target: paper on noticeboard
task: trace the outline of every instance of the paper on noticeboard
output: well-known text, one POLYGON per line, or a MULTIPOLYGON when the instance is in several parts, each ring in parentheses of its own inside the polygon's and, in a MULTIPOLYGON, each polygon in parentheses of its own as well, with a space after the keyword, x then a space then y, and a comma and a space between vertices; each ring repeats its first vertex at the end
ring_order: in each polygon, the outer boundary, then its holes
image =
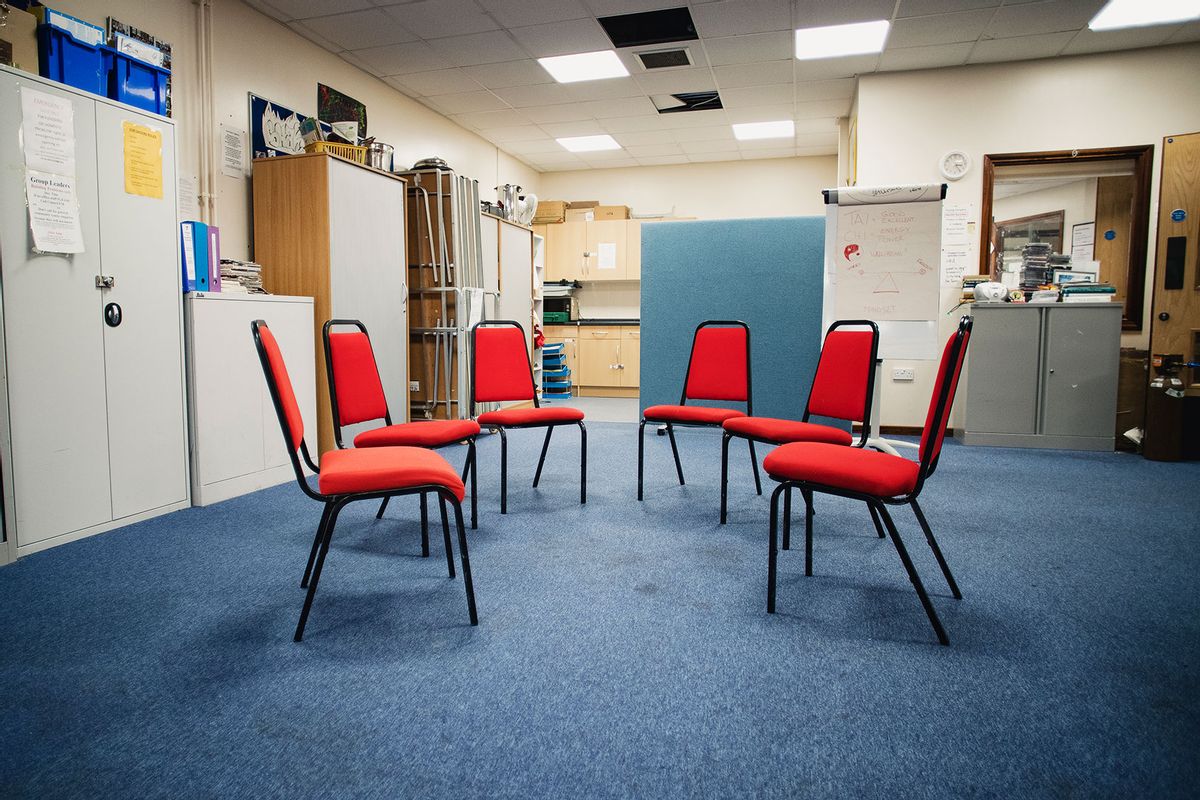
POLYGON ((59 175, 27 169, 25 185, 31 231, 35 250, 44 253, 84 253, 83 237, 80 222, 80 212, 74 176, 59 175))
POLYGON ((26 168, 34 171, 74 177, 75 173, 75 139, 73 117, 73 106, 70 100, 24 86, 20 89, 22 114, 21 134, 26 168))
POLYGON ((1071 256, 1072 264, 1079 262, 1086 262, 1092 260, 1094 255, 1095 229, 1095 221, 1073 225, 1071 233, 1071 256))
POLYGON ((611 242, 601 242, 599 245, 599 254, 598 269, 604 269, 615 270, 617 267, 616 244, 611 242))
POLYGON ((163 198, 162 132, 151 127, 127 121, 123 121, 124 154, 124 180, 125 192, 129 194, 159 199, 163 198))

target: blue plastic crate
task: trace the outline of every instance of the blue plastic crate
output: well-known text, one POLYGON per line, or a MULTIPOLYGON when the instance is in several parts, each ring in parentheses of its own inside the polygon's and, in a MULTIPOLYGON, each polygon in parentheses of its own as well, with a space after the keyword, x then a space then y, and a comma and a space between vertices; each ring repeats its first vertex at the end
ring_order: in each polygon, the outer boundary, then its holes
POLYGON ((103 44, 103 29, 51 9, 43 9, 41 16, 44 21, 38 26, 39 46, 39 71, 42 76, 101 96, 107 96, 113 51, 103 44))
POLYGON ((108 96, 113 99, 156 114, 165 115, 167 102, 167 86, 170 75, 170 71, 114 50, 111 57, 111 68, 108 85, 108 96))

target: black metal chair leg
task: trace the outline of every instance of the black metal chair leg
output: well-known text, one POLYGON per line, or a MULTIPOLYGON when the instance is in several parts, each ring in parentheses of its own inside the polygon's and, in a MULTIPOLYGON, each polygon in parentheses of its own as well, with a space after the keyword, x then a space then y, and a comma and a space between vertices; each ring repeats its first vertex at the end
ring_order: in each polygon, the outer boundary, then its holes
POLYGON ((720 504, 719 523, 723 525, 727 522, 728 466, 728 458, 729 444, 732 437, 729 433, 723 431, 722 440, 720 504))
POLYGON ((578 423, 581 433, 581 504, 586 504, 587 463, 587 432, 583 422, 578 423))
POLYGON ((749 449, 752 465, 752 469, 755 482, 756 492, 760 497, 763 493, 756 454, 754 441, 748 439, 749 449))
POLYGON ((428 557, 430 552, 429 548, 428 525, 428 520, 427 497, 425 493, 420 494, 420 510, 422 557, 428 557))
POLYGON ((813 525, 814 507, 814 503, 813 492, 806 490, 802 490, 802 494, 804 498, 806 506, 805 515, 805 564, 806 576, 812 576, 813 525))
POLYGON ((469 441, 468 450, 468 455, 471 483, 470 487, 471 495, 471 527, 473 530, 478 528, 478 519, 477 502, 478 498, 477 489, 477 457, 475 439, 473 438, 469 441))
POLYGON ((881 504, 877 504, 877 509, 892 539, 894 545, 931 624, 934 629, 939 641, 943 645, 948 645, 949 641, 941 622, 928 596, 894 524, 885 507, 881 504))
POLYGON ((448 574, 450 578, 455 578, 455 572, 447 509, 445 497, 439 494, 439 501, 444 542, 444 546, 448 568, 448 574))
POLYGON ((546 435, 543 444, 532 486, 535 488, 538 486, 548 448, 553 430, 553 426, 549 426, 546 431, 546 435))
POLYGON ((877 532, 878 537, 882 539, 885 538, 885 533, 877 512, 874 506, 870 504, 868 504, 873 522, 877 532))
POLYGON ((681 464, 676 442, 673 431, 673 426, 669 424, 666 427, 672 450, 680 485, 685 485, 681 464))
POLYGON ((792 486, 785 484, 786 488, 784 493, 782 527, 782 550, 790 550, 791 506, 792 486))
POLYGON ((638 434, 638 446, 637 501, 643 501, 643 476, 644 454, 644 430, 646 423, 644 419, 639 423, 638 434))
POLYGON ((332 534, 338 514, 347 501, 339 500, 330 504, 331 508, 325 527, 325 531, 318 556, 314 567, 303 607, 294 636, 294 642, 301 642, 303 634, 330 545, 332 534))
POLYGON ((775 613, 777 557, 777 533, 779 496, 785 487, 782 483, 772 494, 770 506, 769 539, 768 570, 767 613, 775 613))
POLYGON ((316 531, 310 553, 302 579, 300 583, 301 588, 307 588, 314 562, 324 535, 324 530, 332 510, 333 502, 327 502, 324 506, 321 519, 316 531))
POLYGON ((376 515, 376 519, 382 519, 390 499, 390 496, 384 497, 376 515))
POLYGON ((453 505, 455 513, 455 519, 460 549, 460 556, 468 605, 469 615, 471 625, 478 625, 478 618, 469 561, 469 556, 463 521, 461 505, 457 500, 452 498, 450 501, 453 505))
POLYGON ((955 599, 962 599, 961 593, 927 521, 915 498, 910 501, 912 507, 925 535, 926 539, 938 562, 955 599))
POLYGON ((501 439, 501 514, 506 514, 507 484, 507 443, 506 434, 503 428, 498 429, 501 439))

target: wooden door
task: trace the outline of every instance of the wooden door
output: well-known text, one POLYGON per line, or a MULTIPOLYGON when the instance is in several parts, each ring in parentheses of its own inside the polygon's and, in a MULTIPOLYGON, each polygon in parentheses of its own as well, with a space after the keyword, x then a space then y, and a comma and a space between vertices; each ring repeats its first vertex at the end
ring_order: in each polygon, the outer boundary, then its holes
POLYGON ((584 280, 593 281, 626 280, 626 220, 598 220, 584 223, 586 227, 586 257, 584 261, 584 280))
POLYGON ((640 378, 640 329, 633 327, 623 327, 621 335, 620 361, 621 367, 620 373, 621 379, 621 386, 635 388, 639 386, 640 378))
POLYGON ((586 245, 586 222, 566 222, 546 226, 546 254, 545 281, 550 282, 562 280, 582 280, 584 275, 583 264, 583 255, 586 245))
POLYGON ((579 384, 584 386, 605 387, 621 387, 620 368, 620 335, 617 327, 602 331, 581 332, 578 344, 579 384))
POLYGON ((153 117, 102 103, 96 105, 100 234, 103 273, 112 276, 116 285, 103 291, 103 303, 118 303, 123 312, 119 326, 103 326, 110 449, 110 467, 113 515, 117 519, 188 499, 186 420, 182 333, 182 306, 178 274, 164 265, 178 263, 174 128, 153 117), (161 135, 161 198, 139 196, 125 191, 123 148, 127 124, 151 129, 161 135))
POLYGON ((625 220, 626 232, 626 280, 640 280, 641 276, 641 222, 634 220, 625 220))
MULTIPOLYGON (((1161 354, 1182 354, 1185 361, 1200 361, 1200 132, 1165 138, 1163 147, 1157 243, 1151 323, 1151 352, 1161 354)), ((1181 373, 1189 396, 1200 396, 1200 369, 1192 368, 1181 373)))
POLYGON ((1133 175, 1099 177, 1097 180, 1095 228, 1098 234, 1095 238, 1093 259, 1100 262, 1100 272, 1098 280, 1110 283, 1117 289, 1117 299, 1122 302, 1127 296, 1131 243, 1132 215, 1136 181, 1133 175), (1105 234, 1112 230, 1112 239, 1105 234))

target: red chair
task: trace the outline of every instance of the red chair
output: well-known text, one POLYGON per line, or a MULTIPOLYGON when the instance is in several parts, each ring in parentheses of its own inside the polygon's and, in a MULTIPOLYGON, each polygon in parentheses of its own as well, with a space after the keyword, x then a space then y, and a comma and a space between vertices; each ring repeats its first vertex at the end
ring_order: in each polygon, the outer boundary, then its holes
MULTIPOLYGON (((685 483, 674 433, 674 426, 720 428, 727 419, 752 415, 750 332, 746 322, 727 320, 709 320, 699 324, 695 332, 679 405, 651 405, 643 413, 638 436, 638 501, 643 500, 644 429, 647 422, 664 424, 669 438, 680 485, 685 483), (687 405, 687 400, 745 401, 747 411, 707 406, 687 405)), ((762 493, 753 439, 749 445, 755 483, 758 494, 762 493)))
MULTIPOLYGON (((334 438, 339 449, 346 447, 342 438, 342 426, 384 420, 384 426, 361 432, 354 437, 353 447, 410 446, 434 449, 465 442, 469 448, 461 479, 471 478, 471 529, 477 528, 475 438, 481 429, 474 420, 433 420, 393 424, 367 330, 362 321, 335 319, 325 322, 322 331, 329 390, 334 426, 334 438), (351 332, 332 332, 336 326, 357 328, 351 332)), ((427 497, 421 495, 422 555, 429 556, 427 497)), ((385 496, 376 516, 381 519, 390 499, 385 496)))
MULTIPOLYGON (((794 443, 782 445, 765 458, 764 467, 771 478, 780 482, 771 497, 767 609, 770 614, 775 612, 778 508, 780 494, 793 487, 805 492, 823 493, 866 501, 883 521, 940 643, 947 646, 948 638, 887 509, 887 505, 910 504, 954 597, 961 600, 961 594, 927 521, 917 502, 917 496, 936 468, 970 335, 972 319, 964 316, 944 349, 919 448, 920 460, 915 461, 877 451, 826 443, 794 443)), ((812 575, 812 531, 810 518, 806 530, 806 575, 812 575)))
POLYGON ((531 364, 527 355, 524 331, 519 323, 509 320, 491 320, 477 323, 472 329, 471 386, 470 413, 474 418, 476 403, 532 400, 534 406, 485 412, 476 418, 480 426, 498 431, 501 437, 501 513, 506 515, 507 481, 507 448, 506 429, 546 427, 546 433, 532 486, 538 486, 552 433, 555 427, 566 425, 578 425, 581 433, 581 468, 580 503, 586 504, 587 438, 583 412, 573 408, 559 406, 541 407, 536 393, 531 364))
MULTIPOLYGON (((875 322, 864 320, 835 321, 828 329, 806 405, 801 421, 748 416, 734 417, 723 422, 720 523, 727 524, 728 449, 730 440, 735 437, 773 445, 795 442, 823 442, 836 445, 864 447, 870 434, 870 420, 878 352, 879 332, 875 322), (857 443, 849 432, 841 428, 809 422, 811 415, 862 423, 862 431, 857 443)), ((784 521, 783 549, 789 549, 790 491, 784 497, 784 521)), ((878 535, 883 538, 883 530, 872 509, 878 535)))
POLYGON ((294 641, 301 642, 338 516, 343 508, 351 502, 414 494, 436 494, 442 503, 443 535, 450 578, 455 576, 446 504, 454 508, 470 622, 477 626, 478 620, 461 505, 466 489, 457 472, 439 455, 428 449, 412 447, 382 447, 328 451, 321 459, 320 467, 313 463, 304 440, 303 422, 282 354, 273 335, 264 321, 256 319, 251 326, 256 347, 297 480, 306 495, 323 503, 324 508, 301 585, 308 589, 294 637, 294 641), (305 478, 300 457, 309 468, 318 475, 318 488, 314 491, 305 478))

